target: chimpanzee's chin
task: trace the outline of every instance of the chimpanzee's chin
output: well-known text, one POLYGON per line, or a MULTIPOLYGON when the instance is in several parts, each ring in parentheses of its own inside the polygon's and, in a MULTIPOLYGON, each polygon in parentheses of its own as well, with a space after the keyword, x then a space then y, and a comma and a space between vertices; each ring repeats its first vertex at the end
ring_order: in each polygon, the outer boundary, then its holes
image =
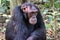
POLYGON ((33 23, 29 22, 31 25, 35 25, 37 23, 35 23, 31 22, 33 23))

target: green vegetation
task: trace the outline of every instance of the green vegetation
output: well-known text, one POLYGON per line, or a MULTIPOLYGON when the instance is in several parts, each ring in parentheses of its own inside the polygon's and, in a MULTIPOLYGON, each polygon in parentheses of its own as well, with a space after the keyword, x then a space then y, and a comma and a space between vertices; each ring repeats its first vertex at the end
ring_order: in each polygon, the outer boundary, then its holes
MULTIPOLYGON (((59 37, 60 37, 60 0, 36 0, 35 2, 34 0, 26 0, 31 2, 35 4, 40 8, 41 14, 42 14, 43 18, 44 19, 45 25, 46 26, 46 30, 47 30, 47 40, 60 40, 60 38, 59 37), (58 37, 59 36, 59 37, 58 37)), ((2 23, 3 26, 2 27, 0 26, 0 32, 5 32, 6 29, 5 29, 5 27, 8 20, 8 21, 12 13, 12 11, 14 9, 15 6, 19 5, 24 2, 24 0, 0 0, 0 21, 1 21, 1 16, 3 18, 2 21, 4 20, 5 22, 0 22, 0 23, 2 23), (6 23, 4 24, 4 23, 6 23), (5 18, 5 19, 4 19, 5 18)), ((1 25, 1 24, 0 24, 1 25)))

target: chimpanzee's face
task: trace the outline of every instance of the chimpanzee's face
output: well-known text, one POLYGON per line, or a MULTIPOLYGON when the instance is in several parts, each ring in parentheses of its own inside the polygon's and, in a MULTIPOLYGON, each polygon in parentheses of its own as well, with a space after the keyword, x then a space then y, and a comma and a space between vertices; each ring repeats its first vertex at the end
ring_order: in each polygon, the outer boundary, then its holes
POLYGON ((30 24, 35 25, 37 22, 37 18, 38 10, 34 5, 27 3, 29 4, 23 4, 21 7, 24 13, 27 14, 27 15, 29 19, 28 19, 30 24))
POLYGON ((37 23, 37 13, 31 12, 33 13, 28 13, 29 23, 34 25, 35 24, 37 23))

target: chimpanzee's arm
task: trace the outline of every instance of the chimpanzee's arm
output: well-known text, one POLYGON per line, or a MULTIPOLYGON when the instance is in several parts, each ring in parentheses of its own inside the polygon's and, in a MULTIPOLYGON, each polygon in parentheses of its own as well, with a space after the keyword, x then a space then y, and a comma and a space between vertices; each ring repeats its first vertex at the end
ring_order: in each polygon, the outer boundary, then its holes
POLYGON ((43 31, 45 31, 44 28, 39 29, 35 30, 27 40, 46 40, 46 32, 43 31))
POLYGON ((6 39, 7 40, 13 40, 14 36, 15 36, 14 29, 13 21, 9 21, 6 27, 6 33, 5 31, 6 39))
MULTIPOLYGON (((16 13, 13 12, 13 14, 6 26, 6 34, 5 32, 6 36, 6 40, 13 40, 15 36, 14 29, 15 25, 14 27, 15 21, 15 17, 16 13)), ((15 11, 15 10, 14 9, 14 11, 15 11)))
POLYGON ((26 38, 25 33, 27 29, 26 30, 26 26, 23 20, 23 15, 21 14, 23 14, 21 9, 20 6, 16 7, 14 10, 14 14, 13 14, 16 24, 18 28, 17 33, 14 39, 15 40, 26 40, 26 38))
POLYGON ((39 25, 39 28, 38 28, 34 31, 30 34, 32 35, 26 40, 46 40, 46 31, 44 23, 41 15, 39 13, 38 18, 38 24, 36 25, 39 25))
MULTIPOLYGON (((17 34, 14 33, 14 27, 17 26, 17 28, 21 28, 22 26, 21 26, 21 22, 22 22, 22 14, 21 13, 23 12, 20 10, 20 6, 15 7, 15 9, 13 10, 13 14, 9 22, 8 23, 6 27, 6 40, 17 40, 18 39, 20 40, 20 39, 22 40, 25 39, 23 34, 19 34, 20 33, 20 31, 22 32, 22 30, 19 29, 17 30, 17 34), (16 25, 14 25, 14 22, 16 25), (21 37, 19 37, 21 35, 21 37), (16 37, 16 36, 18 36, 16 37), (17 38, 18 37, 18 38, 17 38)), ((24 26, 25 27, 25 26, 24 26)))

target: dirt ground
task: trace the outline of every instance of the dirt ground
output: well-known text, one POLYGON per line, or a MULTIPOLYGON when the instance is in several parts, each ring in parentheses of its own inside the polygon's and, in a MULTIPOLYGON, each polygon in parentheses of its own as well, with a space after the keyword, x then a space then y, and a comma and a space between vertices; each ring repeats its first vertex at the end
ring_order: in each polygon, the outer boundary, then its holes
POLYGON ((0 40, 5 40, 5 33, 0 32, 0 40))

